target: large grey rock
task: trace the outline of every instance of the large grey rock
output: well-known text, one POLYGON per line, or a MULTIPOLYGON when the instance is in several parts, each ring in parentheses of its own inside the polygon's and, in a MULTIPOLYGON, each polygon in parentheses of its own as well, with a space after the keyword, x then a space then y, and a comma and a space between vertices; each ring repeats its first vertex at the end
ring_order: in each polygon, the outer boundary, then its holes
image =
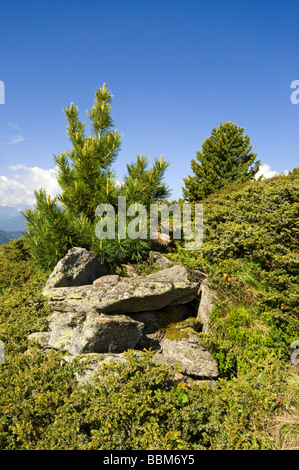
POLYGON ((133 349, 141 338, 144 327, 143 323, 137 321, 123 315, 107 315, 90 312, 71 312, 65 313, 57 312, 53 312, 49 319, 50 337, 48 342, 49 346, 55 349, 67 351, 74 355, 86 353, 119 353, 129 349, 133 349))
POLYGON ((111 314, 125 314, 150 310, 155 310, 160 309, 172 303, 182 303, 186 302, 186 298, 191 299, 197 297, 198 287, 198 283, 190 282, 187 277, 187 270, 181 266, 174 267, 158 272, 145 277, 133 278, 122 278, 118 276, 103 276, 92 285, 84 286, 50 288, 46 287, 43 292, 44 296, 48 299, 52 311, 65 312, 93 312, 111 314))
POLYGON ((31 339, 39 342, 44 348, 51 347, 58 350, 68 351, 72 356, 87 355, 93 365, 87 368, 87 377, 91 376, 102 362, 111 360, 124 362, 123 352, 130 349, 139 350, 152 348, 157 350, 154 359, 158 362, 169 366, 180 365, 183 375, 193 378, 214 378, 218 376, 217 365, 208 350, 198 345, 197 337, 190 335, 190 329, 196 330, 208 324, 207 313, 210 309, 212 296, 208 289, 205 273, 189 270, 179 264, 171 267, 168 262, 166 268, 147 276, 124 277, 106 272, 104 267, 97 262, 95 254, 83 249, 72 249, 64 259, 60 261, 51 275, 43 292, 49 303, 52 312, 48 320, 50 330, 46 333, 31 335, 31 339), (199 300, 202 305, 198 307, 199 300))
POLYGON ((68 251, 64 258, 60 260, 49 277, 46 286, 46 290, 49 290, 53 288, 76 286, 91 284, 96 279, 103 275, 107 275, 110 271, 108 266, 106 264, 102 264, 98 262, 96 253, 91 252, 83 248, 78 248, 74 247, 68 251))
POLYGON ((181 368, 182 373, 193 377, 204 378, 214 378, 218 377, 219 373, 217 364, 208 350, 198 345, 198 340, 191 335, 189 337, 178 339, 169 339, 164 337, 161 342, 161 351, 156 353, 153 357, 156 362, 162 364, 173 365, 173 366, 177 365, 181 368))

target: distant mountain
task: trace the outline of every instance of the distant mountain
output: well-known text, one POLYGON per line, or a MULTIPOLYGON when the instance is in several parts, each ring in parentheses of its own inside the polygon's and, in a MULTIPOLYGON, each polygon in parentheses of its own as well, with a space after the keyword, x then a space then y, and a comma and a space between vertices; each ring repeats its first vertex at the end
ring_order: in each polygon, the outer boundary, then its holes
POLYGON ((10 239, 8 236, 8 234, 4 231, 0 230, 0 245, 1 245, 9 243, 10 239))
POLYGON ((25 227, 25 219, 20 212, 21 209, 26 209, 25 207, 23 208, 22 207, 18 208, 6 206, 0 206, 0 230, 7 232, 18 232, 18 233, 23 231, 25 227))
POLYGON ((18 231, 8 232, 1 230, 0 231, 0 245, 9 243, 11 239, 21 238, 22 236, 21 232, 18 231))

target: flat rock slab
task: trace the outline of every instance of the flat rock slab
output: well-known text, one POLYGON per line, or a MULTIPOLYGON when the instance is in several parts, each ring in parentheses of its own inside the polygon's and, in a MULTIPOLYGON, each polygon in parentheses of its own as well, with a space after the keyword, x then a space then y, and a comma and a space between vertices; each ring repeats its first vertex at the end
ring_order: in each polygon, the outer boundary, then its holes
POLYGON ((52 311, 67 312, 71 311, 78 312, 94 312, 110 314, 125 314, 160 309, 168 305, 179 303, 181 298, 182 303, 186 302, 186 298, 191 299, 197 296, 199 286, 197 282, 190 282, 188 279, 188 271, 182 266, 175 266, 145 277, 133 278, 122 278, 116 275, 108 276, 103 276, 91 285, 68 287, 62 287, 50 288, 46 286, 43 293, 48 300, 52 311))

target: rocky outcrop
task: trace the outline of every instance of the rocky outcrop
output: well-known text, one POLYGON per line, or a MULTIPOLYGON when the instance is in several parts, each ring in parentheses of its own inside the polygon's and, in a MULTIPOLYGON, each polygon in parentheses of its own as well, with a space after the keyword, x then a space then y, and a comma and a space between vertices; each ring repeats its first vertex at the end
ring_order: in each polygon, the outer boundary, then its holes
POLYGON ((172 266, 172 262, 160 253, 158 252, 150 251, 149 254, 149 261, 151 264, 155 264, 159 265, 162 269, 168 268, 172 266))
POLYGON ((156 351, 154 358, 156 362, 180 367, 183 374, 195 378, 216 378, 218 374, 217 365, 209 351, 199 346, 195 332, 207 327, 209 306, 205 274, 198 271, 191 271, 180 265, 172 266, 168 260, 160 254, 151 253, 152 262, 160 262, 160 270, 150 275, 125 277, 108 273, 107 268, 98 262, 95 254, 83 249, 73 248, 57 265, 48 280, 43 292, 49 304, 51 311, 48 321, 49 331, 30 335, 30 340, 39 342, 43 348, 52 348, 68 352, 73 357, 86 357, 93 358, 93 364, 97 370, 98 365, 112 357, 117 362, 125 361, 123 353, 128 350, 134 350, 137 355, 144 349, 152 349, 156 351), (198 305, 198 299, 202 300, 204 305, 198 305), (172 329, 172 337, 167 334, 172 329))

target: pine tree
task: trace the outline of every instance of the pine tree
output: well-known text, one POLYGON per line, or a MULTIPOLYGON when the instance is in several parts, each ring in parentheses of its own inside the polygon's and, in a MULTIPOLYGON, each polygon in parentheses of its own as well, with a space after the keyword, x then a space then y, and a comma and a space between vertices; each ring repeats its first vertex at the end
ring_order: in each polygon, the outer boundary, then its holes
POLYGON ((104 86, 95 92, 94 105, 87 114, 90 121, 91 134, 87 136, 87 124, 80 120, 78 108, 72 103, 68 108, 63 108, 67 121, 67 133, 73 148, 54 157, 58 175, 57 180, 62 192, 52 200, 43 188, 35 192, 36 201, 34 207, 22 213, 26 219, 26 228, 24 235, 28 242, 31 255, 38 266, 45 268, 53 268, 72 246, 82 247, 97 252, 101 261, 115 264, 126 258, 139 261, 150 249, 150 244, 143 240, 120 239, 116 230, 115 239, 99 240, 96 235, 96 225, 100 218, 96 214, 96 209, 100 204, 107 203, 113 206, 117 215, 118 196, 126 196, 128 205, 138 201, 147 207, 156 200, 165 199, 170 193, 163 180, 168 163, 163 161, 163 157, 155 160, 152 168, 148 168, 148 157, 137 156, 137 161, 127 166, 128 174, 121 185, 116 183, 115 175, 111 167, 120 150, 122 137, 113 128, 113 121, 111 115, 111 105, 112 95, 104 86))
POLYGON ((92 136, 85 137, 86 124, 81 122, 79 118, 78 108, 72 103, 69 108, 63 108, 68 122, 67 133, 73 146, 70 152, 61 153, 60 157, 54 156, 58 172, 58 182, 62 190, 59 200, 66 209, 75 216, 81 213, 85 214, 90 220, 94 220, 96 206, 101 202, 115 203, 116 193, 116 187, 110 167, 120 150, 121 140, 117 130, 112 131, 113 123, 111 116, 111 102, 112 96, 104 84, 100 90, 95 92, 95 102, 88 116, 91 122, 92 136))
POLYGON ((255 162, 257 154, 251 152, 250 140, 249 136, 243 136, 244 129, 239 127, 230 122, 226 122, 223 124, 221 123, 218 129, 213 128, 210 137, 205 140, 202 146, 202 151, 196 151, 198 162, 193 159, 191 161, 191 165, 194 175, 184 179, 183 195, 186 201, 198 201, 217 191, 229 183, 242 182, 253 180, 260 166, 260 161, 255 162))

